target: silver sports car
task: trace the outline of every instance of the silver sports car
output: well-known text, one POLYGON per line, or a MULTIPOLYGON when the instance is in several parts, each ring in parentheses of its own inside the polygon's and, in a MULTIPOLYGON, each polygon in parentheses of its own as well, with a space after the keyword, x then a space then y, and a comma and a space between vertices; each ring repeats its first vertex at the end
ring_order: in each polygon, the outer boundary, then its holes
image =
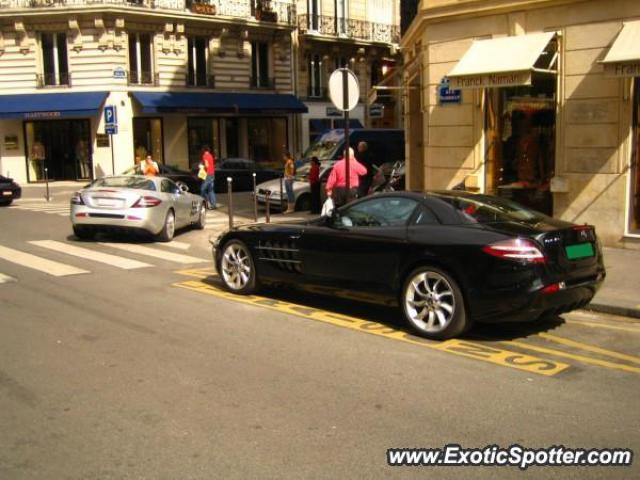
POLYGON ((143 231, 154 235, 157 240, 166 242, 172 239, 177 228, 193 225, 199 229, 204 229, 206 222, 206 209, 203 198, 184 191, 174 182, 168 178, 137 176, 104 177, 96 180, 89 186, 72 195, 70 216, 74 233, 78 237, 84 239, 92 238, 98 231, 143 231))

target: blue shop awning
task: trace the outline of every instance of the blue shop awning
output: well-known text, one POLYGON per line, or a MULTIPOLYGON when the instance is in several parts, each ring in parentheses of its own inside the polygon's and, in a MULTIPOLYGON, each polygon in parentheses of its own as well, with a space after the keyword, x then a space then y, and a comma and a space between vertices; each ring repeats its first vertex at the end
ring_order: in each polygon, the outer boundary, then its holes
POLYGON ((61 92, 58 93, 0 95, 0 118, 47 119, 52 119, 64 117, 83 117, 96 116, 109 92, 61 92))
POLYGON ((289 113, 307 113, 307 108, 295 95, 285 94, 222 93, 190 92, 132 92, 133 97, 141 104, 143 113, 289 113))

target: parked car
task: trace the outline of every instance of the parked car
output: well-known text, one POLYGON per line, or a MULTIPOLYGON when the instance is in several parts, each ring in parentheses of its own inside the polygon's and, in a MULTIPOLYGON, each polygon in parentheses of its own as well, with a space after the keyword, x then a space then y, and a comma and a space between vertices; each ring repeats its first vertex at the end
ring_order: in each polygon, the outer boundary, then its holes
POLYGON ((474 322, 530 321, 583 307, 592 299, 605 277, 602 253, 594 227, 557 220, 502 198, 465 192, 448 191, 424 193, 395 192, 369 196, 335 210, 333 216, 283 224, 255 224, 230 230, 218 237, 213 246, 215 266, 226 288, 236 294, 252 294, 263 284, 284 283, 312 290, 400 306, 408 326, 420 335, 433 339, 444 339, 460 335, 474 322))
MULTIPOLYGON (((200 194, 200 188, 203 181, 197 177, 197 171, 195 175, 188 171, 182 170, 174 166, 158 163, 159 171, 159 176, 171 179, 179 185, 183 184, 187 186, 188 191, 194 194, 200 194)), ((142 175, 141 167, 138 164, 124 171, 121 175, 142 175)))
MULTIPOLYGON (((266 206, 266 200, 267 192, 270 192, 270 208, 278 209, 282 208, 286 209, 288 204, 284 183, 282 183, 282 198, 281 195, 281 178, 277 178, 257 185, 255 193, 258 204, 262 206, 266 206)), ((296 170, 296 176, 293 185, 293 189, 295 201, 294 208, 297 211, 309 210, 311 206, 311 196, 308 176, 311 164, 307 163, 296 170)), ((321 162, 320 169, 321 195, 321 200, 324 201, 325 197, 325 186, 334 163, 334 161, 321 162)))
POLYGON ((256 173, 256 185, 282 176, 282 172, 274 169, 265 168, 249 159, 241 158, 228 158, 217 161, 215 172, 215 188, 216 192, 227 192, 227 178, 230 177, 234 180, 232 184, 233 191, 253 191, 253 173, 256 173))
POLYGON ((144 232, 155 236, 158 241, 170 241, 173 237, 176 229, 192 225, 199 229, 204 229, 206 222, 206 210, 204 200, 201 196, 192 194, 186 191, 186 186, 179 187, 172 179, 160 177, 148 177, 136 175, 104 177, 95 181, 88 187, 74 193, 71 199, 70 217, 75 235, 82 239, 89 239, 99 232, 144 232))
POLYGON ((0 174, 0 206, 7 206, 11 204, 14 200, 20 198, 22 191, 20 186, 11 178, 5 177, 0 174))

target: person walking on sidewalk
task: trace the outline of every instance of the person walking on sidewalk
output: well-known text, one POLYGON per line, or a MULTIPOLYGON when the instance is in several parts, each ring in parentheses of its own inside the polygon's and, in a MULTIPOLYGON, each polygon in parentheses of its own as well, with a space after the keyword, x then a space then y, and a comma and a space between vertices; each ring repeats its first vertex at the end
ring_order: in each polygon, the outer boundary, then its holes
POLYGON ((215 182, 215 156, 210 151, 209 146, 204 146, 201 161, 207 175, 201 186, 201 196, 208 202, 208 209, 216 209, 215 182))
POLYGON ((320 173, 320 163, 317 157, 313 156, 311 159, 311 163, 308 178, 310 189, 311 200, 310 203, 310 214, 319 214, 321 210, 320 197, 320 191, 321 187, 319 175, 320 173))
POLYGON ((326 185, 327 196, 331 197, 334 204, 334 208, 337 208, 356 198, 359 186, 359 182, 360 176, 367 174, 367 168, 355 159, 353 148, 349 148, 349 189, 346 188, 346 162, 344 157, 335 163, 332 170, 326 185))
POLYGON ((292 157, 288 151, 285 151, 284 156, 284 181, 287 198, 287 209, 285 213, 293 213, 295 210, 295 197, 293 189, 293 185, 295 178, 295 163, 292 157))

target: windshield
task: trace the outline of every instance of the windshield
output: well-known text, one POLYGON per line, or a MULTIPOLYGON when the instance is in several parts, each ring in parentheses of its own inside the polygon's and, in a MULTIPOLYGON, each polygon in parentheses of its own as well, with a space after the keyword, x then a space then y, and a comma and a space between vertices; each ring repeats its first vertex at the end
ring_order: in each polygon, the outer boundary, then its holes
POLYGON ((537 224, 543 222, 549 222, 551 218, 539 212, 527 208, 519 204, 503 198, 478 195, 468 197, 464 196, 456 196, 433 194, 437 197, 453 206, 468 221, 474 223, 490 223, 513 222, 532 224, 537 224))
POLYGON ((343 132, 334 130, 325 133, 312 144, 309 147, 303 156, 305 159, 309 159, 315 155, 320 161, 333 159, 336 151, 343 142, 344 136, 343 132))
POLYGON ((152 180, 144 178, 132 176, 123 176, 121 177, 106 177, 98 179, 92 184, 92 187, 128 188, 146 190, 155 191, 156 189, 154 182, 152 180))

